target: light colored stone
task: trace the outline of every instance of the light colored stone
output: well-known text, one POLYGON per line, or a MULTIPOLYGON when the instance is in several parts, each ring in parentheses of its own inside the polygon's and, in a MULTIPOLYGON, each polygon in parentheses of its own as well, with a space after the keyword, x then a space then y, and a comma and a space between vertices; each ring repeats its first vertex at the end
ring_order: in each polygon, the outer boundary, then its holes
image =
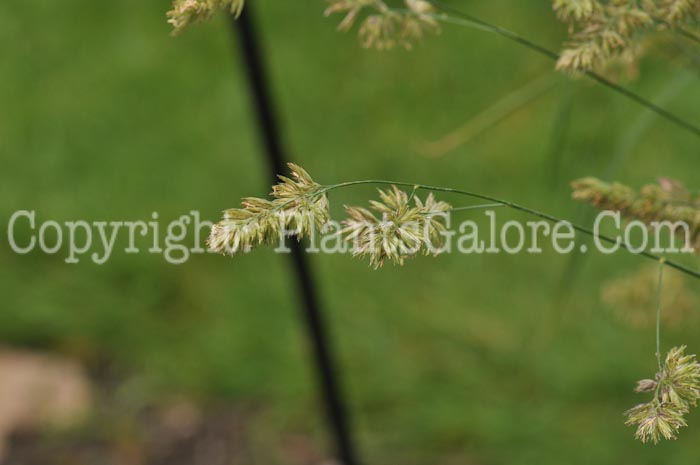
POLYGON ((90 383, 83 369, 78 363, 62 357, 34 352, 0 348, 0 459, 2 459, 9 435, 18 430, 28 430, 46 427, 54 427, 58 428, 71 426, 82 420, 89 411, 92 396, 90 383))

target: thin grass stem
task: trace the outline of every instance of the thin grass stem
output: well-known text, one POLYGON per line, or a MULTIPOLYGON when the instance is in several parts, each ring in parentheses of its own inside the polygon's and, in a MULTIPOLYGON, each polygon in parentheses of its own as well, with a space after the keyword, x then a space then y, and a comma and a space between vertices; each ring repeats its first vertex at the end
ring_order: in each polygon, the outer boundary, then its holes
POLYGON ((657 298, 656 321, 656 354, 659 370, 660 373, 662 370, 661 347, 661 322, 662 302, 661 298, 662 294, 663 277, 663 273, 664 265, 665 260, 662 258, 659 262, 658 284, 657 291, 657 298))
MULTIPOLYGON (((439 1, 431 0, 434 5, 445 13, 436 14, 432 15, 436 20, 446 23, 473 28, 499 35, 539 53, 544 56, 554 61, 558 61, 560 57, 558 53, 525 38, 514 32, 496 25, 491 24, 476 17, 453 8, 439 1)), ((700 137, 700 128, 669 111, 657 105, 623 86, 619 85, 592 71, 586 71, 582 73, 596 82, 633 101, 647 108, 681 128, 700 137)))
POLYGON ((392 185, 412 188, 416 186, 423 190, 461 195, 496 203, 504 207, 510 208, 553 223, 567 222, 575 230, 585 235, 596 238, 610 244, 618 245, 628 252, 656 261, 663 261, 663 264, 695 278, 700 279, 700 272, 691 269, 679 263, 664 258, 647 251, 642 251, 638 253, 633 253, 628 245, 618 239, 614 239, 605 235, 599 234, 588 228, 518 204, 487 195, 453 188, 423 185, 414 183, 389 181, 385 180, 359 180, 324 186, 314 195, 320 195, 341 188, 363 185, 392 185))
POLYGON ((504 207, 505 205, 501 203, 488 203, 490 204, 485 204, 469 206, 452 208, 449 210, 453 212, 464 211, 475 210, 479 209, 492 208, 504 207))
POLYGON ((700 36, 689 30, 684 28, 676 28, 678 29, 674 29, 678 34, 687 39, 698 44, 700 44, 700 36))

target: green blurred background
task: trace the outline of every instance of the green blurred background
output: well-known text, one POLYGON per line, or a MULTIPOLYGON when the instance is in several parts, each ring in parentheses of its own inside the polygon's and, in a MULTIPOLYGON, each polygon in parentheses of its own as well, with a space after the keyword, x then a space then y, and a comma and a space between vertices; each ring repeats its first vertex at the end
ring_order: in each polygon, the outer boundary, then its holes
MULTIPOLYGON (((372 271, 365 262, 342 256, 311 257, 331 329, 361 453, 365 464, 680 464, 697 462, 700 416, 692 414, 678 441, 654 447, 637 443, 621 414, 642 399, 630 391, 637 379, 650 376, 655 368, 653 329, 633 329, 620 322, 599 298, 600 285, 645 265, 636 257, 594 255, 574 263, 575 279, 562 283, 572 259, 549 252, 543 255, 446 256, 412 260, 405 266, 372 271)), ((447 26, 411 51, 379 52, 362 50, 355 35, 336 32, 337 18, 323 18, 323 2, 253 0, 289 151, 321 184, 376 177, 463 188, 515 201, 571 220, 585 220, 587 209, 571 201, 568 182, 580 176, 609 174, 610 159, 622 160, 614 178, 638 186, 663 174, 698 187, 698 139, 600 86, 554 74, 552 62, 499 37, 476 30, 447 26), (551 89, 441 157, 426 157, 419 148, 482 114, 506 96, 547 75, 551 89)), ((266 194, 269 178, 251 117, 245 77, 223 17, 173 38, 164 17, 168 1, 2 0, 0 7, 0 214, 3 226, 16 209, 37 210, 38 220, 148 220, 155 210, 164 223, 196 209, 212 221, 243 196, 266 194)), ((0 247, 0 340, 6 345, 51 351, 77 359, 119 388, 117 411, 176 395, 209 409, 232 408, 240 414, 244 439, 236 464, 312 464, 295 452, 299 442, 326 458, 329 452, 288 259, 267 249, 233 259, 198 254, 182 266, 169 265, 160 255, 116 253, 106 265, 64 263, 65 255, 15 255, 9 248, 4 230, 0 247)), ((697 123, 700 94, 696 71, 659 52, 642 60, 639 78, 625 84, 697 123)), ((557 50, 567 34, 546 1, 451 2, 461 8, 557 50)), ((666 346, 688 343, 691 353, 699 351, 695 321, 664 332, 666 346)), ((332 194, 333 213, 339 218, 345 203, 364 204, 374 189, 358 188, 332 194)), ((482 212, 463 212, 464 218, 482 218, 482 212)), ((522 217, 504 210, 501 219, 522 217)), ((107 426, 101 435, 119 434, 107 426)), ((442 197, 457 205, 463 199, 442 197)))

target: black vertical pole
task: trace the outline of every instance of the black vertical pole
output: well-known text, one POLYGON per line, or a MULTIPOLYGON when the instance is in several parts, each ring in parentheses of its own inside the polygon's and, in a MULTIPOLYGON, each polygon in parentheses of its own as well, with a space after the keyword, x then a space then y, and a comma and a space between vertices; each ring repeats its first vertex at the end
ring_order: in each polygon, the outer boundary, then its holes
MULTIPOLYGON (((302 244, 292 239, 289 244, 293 265, 297 278, 304 319, 313 351, 315 366, 329 424, 335 440, 338 457, 344 465, 358 465, 348 423, 345 406, 337 376, 328 336, 315 290, 312 274, 302 244)), ((276 181, 276 175, 285 173, 285 164, 286 158, 273 106, 261 51, 258 44, 251 12, 252 2, 248 2, 242 15, 237 21, 231 16, 231 25, 237 35, 247 73, 252 101, 256 113, 260 134, 267 156, 270 170, 276 181)))

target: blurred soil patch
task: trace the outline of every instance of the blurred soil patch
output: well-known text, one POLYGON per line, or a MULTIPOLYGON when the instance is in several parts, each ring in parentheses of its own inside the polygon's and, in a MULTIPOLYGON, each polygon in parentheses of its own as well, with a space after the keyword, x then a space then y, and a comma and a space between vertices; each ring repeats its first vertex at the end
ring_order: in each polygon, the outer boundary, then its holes
POLYGON ((294 465, 329 465, 311 438, 302 434, 287 434, 281 436, 259 422, 260 407, 224 404, 202 408, 187 400, 150 399, 137 381, 121 382, 89 376, 77 362, 51 355, 7 349, 1 349, 0 357, 0 465, 268 465, 276 463, 294 465))

